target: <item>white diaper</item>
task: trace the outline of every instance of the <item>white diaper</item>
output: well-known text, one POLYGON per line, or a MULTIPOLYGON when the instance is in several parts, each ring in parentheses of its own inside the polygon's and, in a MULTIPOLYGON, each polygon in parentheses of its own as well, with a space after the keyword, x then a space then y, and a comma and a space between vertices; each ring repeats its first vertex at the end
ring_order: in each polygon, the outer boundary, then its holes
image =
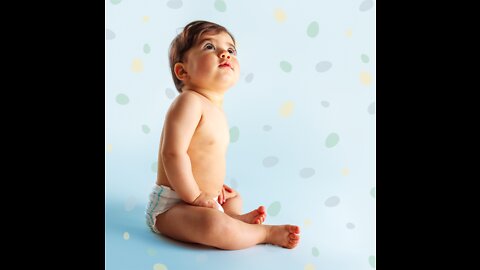
MULTIPOLYGON (((148 206, 145 212, 147 225, 155 232, 160 233, 156 228, 155 224, 156 222, 156 217, 160 214, 164 213, 177 204, 182 202, 182 200, 175 191, 174 191, 169 187, 163 185, 159 186, 155 184, 149 196, 149 201, 148 206)), ((218 211, 224 212, 223 207, 217 202, 218 196, 213 200, 215 200, 218 211)))

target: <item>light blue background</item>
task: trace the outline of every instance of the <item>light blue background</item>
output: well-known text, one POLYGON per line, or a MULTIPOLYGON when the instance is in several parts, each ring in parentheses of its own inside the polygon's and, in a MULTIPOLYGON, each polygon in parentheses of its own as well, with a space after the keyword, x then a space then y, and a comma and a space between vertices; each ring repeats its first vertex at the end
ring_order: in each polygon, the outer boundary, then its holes
POLYGON ((214 0, 108 0, 106 4, 106 80, 105 205, 106 209, 105 238, 106 269, 161 269, 160 264, 167 269, 337 269, 374 269, 375 262, 375 4, 368 0, 304 1, 214 0), (166 111, 177 94, 170 73, 167 54, 170 42, 186 23, 199 19, 213 21, 226 27, 236 38, 241 71, 240 81, 225 96, 224 108, 231 128, 232 141, 227 154, 227 175, 225 182, 239 191, 244 199, 244 210, 250 210, 262 204, 268 208, 267 224, 298 224, 301 228, 301 242, 297 248, 290 250, 268 245, 261 245, 238 251, 223 251, 176 242, 154 234, 146 227, 143 214, 150 190, 155 180, 159 139, 166 111), (331 62, 331 68, 320 72, 316 68, 319 62, 331 62), (282 106, 288 102, 294 104, 291 113, 281 113, 282 106), (327 139, 333 132, 340 138, 337 144, 329 144, 327 139), (318 23, 318 33, 306 34, 312 22, 318 23), (291 72, 284 71, 280 65, 283 60, 292 66, 291 72), (268 167, 268 157, 275 157, 279 162, 268 167), (141 62, 142 69, 132 68, 135 60, 141 62), (284 21, 274 14, 285 13, 284 21), (224 2, 226 9, 222 11, 218 2, 224 2), (128 240, 123 239, 126 232, 129 236, 128 240))

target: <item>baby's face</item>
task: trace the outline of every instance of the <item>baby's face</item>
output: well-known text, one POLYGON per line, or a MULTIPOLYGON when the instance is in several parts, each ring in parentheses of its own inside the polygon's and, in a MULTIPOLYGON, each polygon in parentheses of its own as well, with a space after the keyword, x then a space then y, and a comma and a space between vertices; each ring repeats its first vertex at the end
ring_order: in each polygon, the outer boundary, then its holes
POLYGON ((184 64, 189 77, 183 82, 188 86, 201 89, 218 90, 226 90, 235 84, 238 80, 240 72, 240 68, 235 47, 232 39, 229 34, 223 32, 216 34, 205 34, 200 37, 196 45, 190 49, 186 55, 184 64))

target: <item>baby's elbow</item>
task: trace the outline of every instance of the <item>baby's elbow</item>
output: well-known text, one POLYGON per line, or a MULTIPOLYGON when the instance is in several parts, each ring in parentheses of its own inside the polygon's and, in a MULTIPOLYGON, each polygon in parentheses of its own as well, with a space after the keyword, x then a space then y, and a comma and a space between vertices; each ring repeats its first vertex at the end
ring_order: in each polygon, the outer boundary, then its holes
POLYGON ((176 151, 168 150, 164 150, 161 152, 162 160, 165 161, 176 159, 182 156, 183 154, 183 153, 176 151))

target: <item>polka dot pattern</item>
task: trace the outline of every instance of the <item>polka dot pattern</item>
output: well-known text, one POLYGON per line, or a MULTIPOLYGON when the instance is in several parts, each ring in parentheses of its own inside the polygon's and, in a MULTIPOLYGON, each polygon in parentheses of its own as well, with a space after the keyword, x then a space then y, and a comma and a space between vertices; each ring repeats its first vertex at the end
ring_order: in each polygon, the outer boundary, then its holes
POLYGON ((327 148, 331 148, 337 145, 340 139, 339 135, 336 133, 330 133, 327 137, 325 141, 325 144, 327 148))
POLYGON ((227 8, 226 3, 222 0, 216 0, 214 4, 215 9, 220 12, 225 12, 227 8))
POLYGON ((158 161, 156 161, 152 163, 151 166, 151 170, 155 173, 157 173, 158 169, 158 161))
POLYGON ((319 251, 317 247, 313 247, 312 250, 312 255, 316 257, 320 256, 319 255, 319 251))
POLYGON ((239 128, 235 126, 235 127, 230 128, 230 142, 233 143, 237 142, 239 138, 240 134, 239 128))
POLYGON ((309 263, 310 264, 306 264, 304 268, 304 270, 315 270, 315 266, 313 264, 309 263))
POLYGON ((315 170, 312 168, 304 168, 300 170, 300 177, 303 178, 308 178, 312 177, 315 173, 315 170))
POLYGON ((182 7, 183 6, 183 2, 180 0, 169 0, 166 5, 168 5, 166 6, 172 9, 178 9, 182 7))
POLYGON ((375 268, 375 265, 376 259, 374 255, 370 255, 372 256, 369 256, 368 261, 371 267, 374 268, 375 268))
POLYGON ((174 91, 174 90, 170 88, 166 88, 165 90, 165 94, 168 99, 174 99, 176 95, 176 91, 174 91))
POLYGON ((312 38, 317 36, 319 31, 319 26, 318 22, 314 21, 312 22, 311 22, 307 28, 307 35, 312 38))
POLYGON ((154 263, 153 270, 168 270, 167 266, 163 264, 159 263, 156 263, 155 265, 154 263))
POLYGON ((134 59, 132 62, 131 69, 134 73, 138 73, 143 71, 144 67, 143 68, 143 63, 141 59, 134 59))
POLYGON ((265 125, 262 127, 263 131, 267 131, 267 132, 272 130, 272 127, 269 125, 265 125))
POLYGON ((115 33, 111 30, 110 29, 106 29, 106 40, 112 40, 116 37, 115 33))
POLYGON ((332 63, 328 61, 322 61, 318 63, 317 62, 316 68, 315 66, 316 71, 321 73, 324 72, 325 72, 331 69, 332 65, 332 63))
POLYGON ((254 74, 252 73, 250 73, 246 76, 245 81, 248 83, 252 82, 253 78, 254 78, 254 74))
POLYGON ((292 68, 292 65, 287 61, 282 61, 281 60, 280 65, 281 70, 287 73, 291 72, 292 68))
POLYGON ((151 49, 149 45, 150 44, 144 44, 143 51, 145 54, 149 54, 151 49))
POLYGON ((369 62, 369 58, 368 55, 364 54, 362 54, 361 57, 361 61, 364 63, 368 63, 369 62))
POLYGON ((263 166, 267 168, 269 168, 275 166, 279 161, 277 157, 273 156, 269 156, 265 158, 264 158, 263 162, 263 166))
POLYGON ((373 6, 373 0, 365 0, 360 4, 359 9, 360 11, 364 12, 370 10, 373 6))
POLYGON ((375 113, 375 102, 373 102, 368 106, 367 110, 370 115, 376 114, 375 113))
POLYGON ((129 103, 129 99, 127 95, 123 94, 118 94, 116 97, 116 102, 121 105, 125 105, 129 103))
POLYGON ((290 116, 293 112, 294 108, 294 103, 291 101, 287 101, 280 107, 280 111, 279 112, 281 117, 285 118, 290 116))
POLYGON ((371 83, 371 76, 369 72, 361 72, 360 75, 360 80, 362 84, 362 85, 369 86, 371 83))
POLYGON ((278 215, 281 209, 281 203, 277 201, 275 201, 268 207, 267 212, 268 215, 273 217, 278 215))
POLYGON ((281 23, 285 21, 287 17, 286 13, 280 8, 276 8, 278 9, 275 9, 274 13, 274 17, 277 22, 281 23))
POLYGON ((330 197, 326 200, 324 204, 326 205, 324 206, 330 207, 334 207, 338 206, 340 202, 340 198, 337 196, 332 196, 330 197))
POLYGON ((142 132, 146 134, 150 133, 150 129, 148 125, 142 125, 142 132))

